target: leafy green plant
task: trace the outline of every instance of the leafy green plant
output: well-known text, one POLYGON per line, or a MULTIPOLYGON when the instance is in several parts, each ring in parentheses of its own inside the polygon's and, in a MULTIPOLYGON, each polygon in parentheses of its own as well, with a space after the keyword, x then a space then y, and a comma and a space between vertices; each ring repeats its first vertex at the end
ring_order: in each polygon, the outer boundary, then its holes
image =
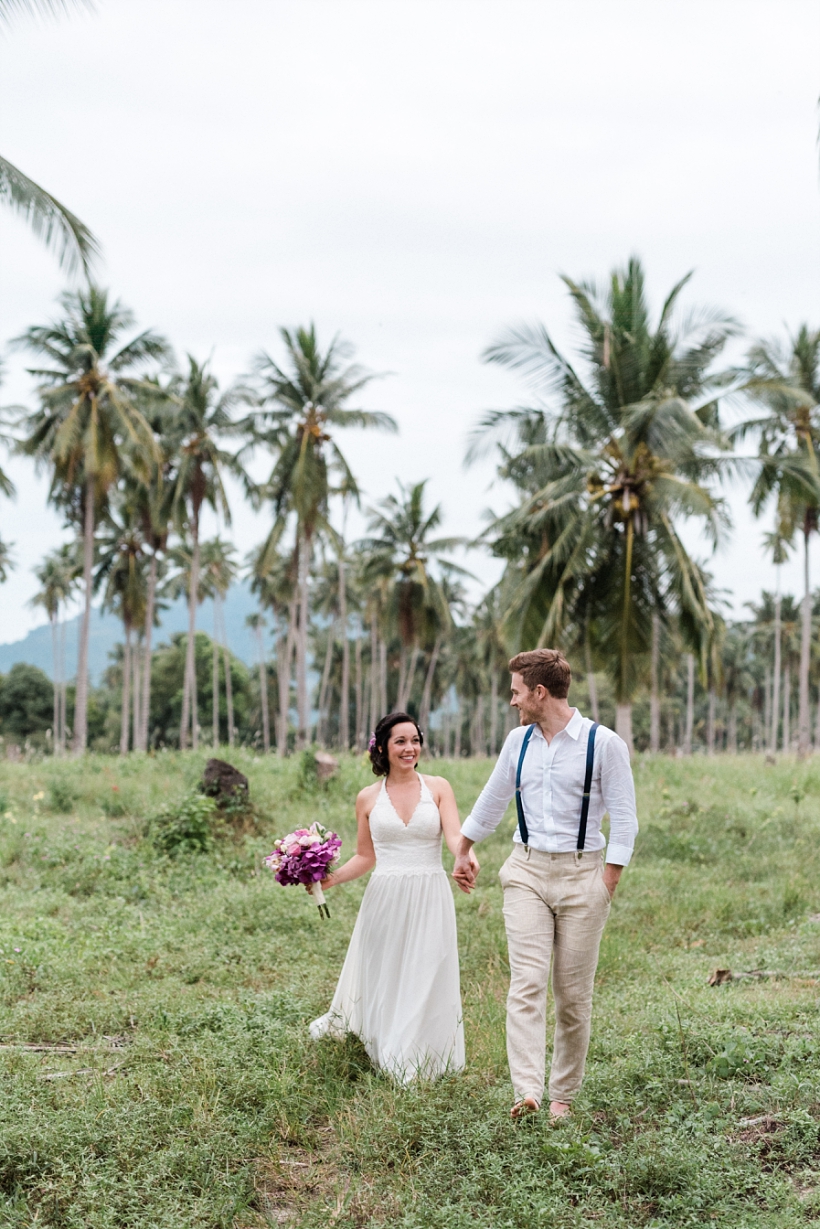
POLYGON ((127 814, 128 808, 117 787, 113 787, 111 793, 104 796, 102 800, 101 805, 104 814, 109 818, 119 818, 127 814))
POLYGON ((298 792, 314 791, 320 787, 321 783, 318 774, 318 769, 315 757, 315 748, 307 748, 300 753, 299 760, 297 782, 298 792))
POLYGON ((48 784, 48 809, 57 814, 69 814, 73 811, 77 796, 76 792, 70 782, 63 778, 57 777, 48 784))
POLYGON ((149 836, 156 849, 169 856, 175 856, 182 852, 206 852, 213 844, 214 828, 214 816, 217 809, 214 800, 198 793, 194 793, 159 812, 149 823, 149 836))

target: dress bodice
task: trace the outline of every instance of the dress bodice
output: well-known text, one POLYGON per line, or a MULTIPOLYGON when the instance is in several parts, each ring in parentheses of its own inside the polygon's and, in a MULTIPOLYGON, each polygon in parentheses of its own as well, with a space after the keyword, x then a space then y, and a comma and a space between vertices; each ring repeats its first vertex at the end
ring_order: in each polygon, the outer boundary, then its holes
POLYGON ((404 823, 393 806, 383 780, 380 792, 369 816, 369 825, 376 855, 375 875, 394 875, 444 873, 441 860, 442 831, 439 810, 423 777, 419 776, 420 788, 419 801, 408 824, 404 823))

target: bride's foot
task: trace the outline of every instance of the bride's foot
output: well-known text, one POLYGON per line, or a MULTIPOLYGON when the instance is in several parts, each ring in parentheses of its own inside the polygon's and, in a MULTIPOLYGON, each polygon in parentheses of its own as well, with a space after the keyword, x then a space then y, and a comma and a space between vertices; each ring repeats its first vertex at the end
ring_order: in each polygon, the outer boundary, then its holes
POLYGON ((549 1114, 552 1121, 569 1117, 571 1114, 571 1104, 553 1100, 550 1104, 549 1114))
POLYGON ((539 1109, 539 1104, 533 1097, 525 1097, 515 1103, 511 1110, 511 1119, 517 1120, 530 1114, 537 1113, 539 1109))

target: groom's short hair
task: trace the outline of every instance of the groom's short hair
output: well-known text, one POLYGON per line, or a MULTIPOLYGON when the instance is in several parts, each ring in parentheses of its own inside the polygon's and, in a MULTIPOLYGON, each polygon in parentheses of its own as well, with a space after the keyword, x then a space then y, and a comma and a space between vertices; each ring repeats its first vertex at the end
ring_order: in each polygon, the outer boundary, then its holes
POLYGON ((558 650, 544 648, 520 653, 509 660, 510 673, 519 673, 528 689, 532 690, 541 684, 553 698, 563 699, 567 697, 571 681, 571 671, 568 661, 558 650))

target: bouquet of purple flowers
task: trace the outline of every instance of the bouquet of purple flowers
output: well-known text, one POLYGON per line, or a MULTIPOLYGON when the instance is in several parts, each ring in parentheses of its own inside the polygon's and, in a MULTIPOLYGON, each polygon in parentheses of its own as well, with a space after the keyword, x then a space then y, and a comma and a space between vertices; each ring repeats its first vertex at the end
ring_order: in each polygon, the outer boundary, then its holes
POLYGON ((330 915, 319 880, 324 879, 337 861, 342 841, 338 835, 325 829, 321 824, 315 822, 308 828, 299 829, 274 842, 273 852, 265 859, 265 863, 274 873, 276 881, 284 886, 301 884, 307 886, 318 906, 320 914, 328 919, 330 915))

